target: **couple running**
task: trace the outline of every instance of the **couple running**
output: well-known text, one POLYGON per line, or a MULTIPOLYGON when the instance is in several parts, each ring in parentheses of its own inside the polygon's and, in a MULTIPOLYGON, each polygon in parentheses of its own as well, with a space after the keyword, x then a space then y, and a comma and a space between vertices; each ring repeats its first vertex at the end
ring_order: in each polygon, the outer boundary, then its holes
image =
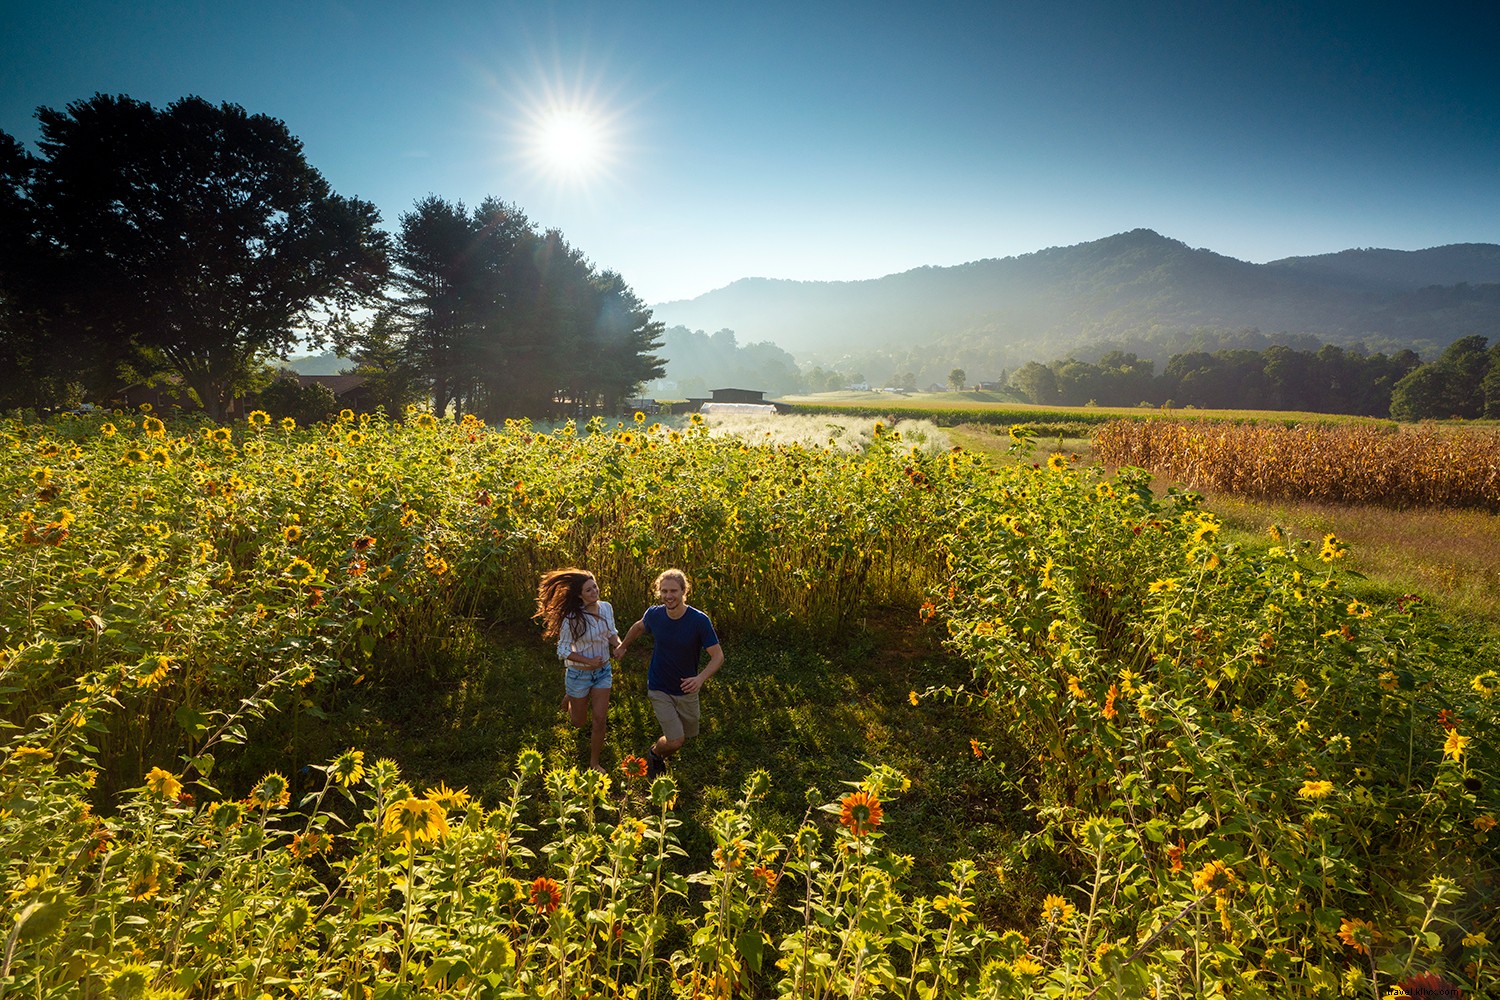
POLYGON ((708 616, 685 602, 691 586, 681 569, 667 569, 657 577, 654 585, 659 604, 649 607, 621 639, 616 628, 612 605, 601 600, 597 579, 587 571, 570 568, 544 573, 538 589, 537 616, 545 622, 545 638, 557 638, 557 654, 565 667, 565 707, 573 724, 582 727, 592 718, 589 767, 600 770, 612 678, 611 659, 623 659, 632 644, 648 632, 654 644, 648 674, 648 695, 664 733, 646 753, 648 778, 667 772, 667 759, 699 733, 700 721, 699 690, 723 663, 723 650, 708 616), (700 670, 702 653, 709 657, 700 670))

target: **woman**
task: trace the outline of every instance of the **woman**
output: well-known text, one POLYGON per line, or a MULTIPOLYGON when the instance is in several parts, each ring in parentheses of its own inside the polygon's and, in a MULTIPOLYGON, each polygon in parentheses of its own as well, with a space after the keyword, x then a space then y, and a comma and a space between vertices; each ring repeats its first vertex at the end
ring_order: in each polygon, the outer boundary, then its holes
POLYGON ((581 727, 592 718, 589 768, 603 772, 600 761, 604 740, 612 679, 611 659, 620 644, 611 604, 599 600, 600 592, 595 576, 588 572, 573 567, 544 573, 539 585, 536 616, 544 620, 544 638, 557 638, 557 654, 565 668, 565 708, 574 725, 581 727))

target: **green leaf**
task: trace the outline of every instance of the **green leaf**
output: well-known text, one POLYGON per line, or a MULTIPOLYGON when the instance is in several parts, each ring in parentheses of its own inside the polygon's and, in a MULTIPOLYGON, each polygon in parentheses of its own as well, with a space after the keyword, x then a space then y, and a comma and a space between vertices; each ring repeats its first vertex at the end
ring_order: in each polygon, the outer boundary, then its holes
POLYGON ((754 972, 760 972, 764 950, 764 939, 758 928, 745 928, 737 938, 736 945, 739 952, 744 956, 747 966, 754 972))

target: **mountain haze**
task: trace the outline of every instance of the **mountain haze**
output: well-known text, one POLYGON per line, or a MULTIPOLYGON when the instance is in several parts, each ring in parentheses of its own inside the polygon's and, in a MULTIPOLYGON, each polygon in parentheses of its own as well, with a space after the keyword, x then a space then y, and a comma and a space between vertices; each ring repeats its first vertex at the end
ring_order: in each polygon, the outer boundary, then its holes
POLYGON ((1410 346, 1429 353, 1466 334, 1500 330, 1500 244, 1461 244, 1414 251, 1361 249, 1254 264, 1187 245, 1144 228, 1086 243, 949 267, 927 267, 864 281, 811 282, 749 277, 698 297, 653 306, 655 319, 696 329, 733 329, 742 342, 770 341, 802 356, 920 346, 951 350, 983 348, 1006 364, 1061 355, 1101 344, 1141 345, 1190 330, 1257 330, 1266 335, 1311 336, 1327 342, 1410 346))

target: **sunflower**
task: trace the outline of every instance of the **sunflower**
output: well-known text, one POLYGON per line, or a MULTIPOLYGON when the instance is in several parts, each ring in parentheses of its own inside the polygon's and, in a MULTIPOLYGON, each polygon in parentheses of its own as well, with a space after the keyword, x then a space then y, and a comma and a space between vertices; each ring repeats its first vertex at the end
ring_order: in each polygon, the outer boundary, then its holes
POLYGON ((1041 920, 1047 924, 1058 925, 1064 924, 1070 921, 1076 913, 1076 908, 1062 897, 1055 894, 1049 894, 1043 899, 1040 915, 1041 920))
POLYGON ((138 464, 148 460, 148 456, 146 452, 139 448, 131 448, 125 452, 122 458, 122 464, 138 464))
POLYGON ((1465 753, 1467 745, 1471 741, 1471 737, 1460 735, 1456 728, 1449 731, 1442 751, 1445 757, 1450 757, 1455 760, 1461 760, 1465 753))
POLYGON ((840 824, 856 837, 862 837, 874 831, 880 824, 882 817, 882 807, 877 797, 860 789, 844 797, 841 801, 840 824))
POLYGON ((302 537, 303 530, 298 524, 292 524, 285 527, 282 532, 284 540, 289 543, 298 541, 302 537))
POLYGON ((1331 533, 1324 536, 1319 555, 1321 561, 1330 563, 1346 555, 1348 549, 1338 537, 1331 533))
POLYGON ((315 568, 306 560, 300 557, 296 557, 284 569, 283 574, 295 582, 299 583, 312 579, 316 573, 315 568))
POLYGON ((1056 472, 1063 471, 1068 468, 1068 462, 1066 457, 1061 453, 1052 453, 1047 460, 1047 466, 1049 470, 1056 472))
POLYGON ((1357 918, 1347 918, 1342 920, 1338 935, 1339 939, 1347 946, 1358 952, 1368 954, 1371 947, 1380 936, 1378 932, 1370 922, 1357 918))
POLYGON ((470 796, 466 789, 454 790, 450 788, 445 783, 441 783, 435 788, 429 789, 425 796, 428 800, 437 804, 446 811, 454 811, 465 808, 469 802, 470 796))
POLYGON ((263 810, 286 805, 290 799, 290 785, 286 778, 277 772, 273 772, 264 776, 252 790, 247 799, 248 804, 263 810))
POLYGON ((330 763, 328 773, 333 780, 343 787, 351 787, 361 782, 364 777, 364 754, 362 750, 350 749, 339 755, 330 763))
POLYGON ((352 409, 344 408, 339 411, 338 418, 340 422, 349 422, 355 420, 355 415, 352 409))
POLYGON ((972 908, 970 903, 955 895, 941 895, 933 898, 932 905, 935 911, 948 917, 951 921, 966 925, 972 915, 972 908))
POLYGON ((424 412, 417 415, 415 419, 415 426, 423 430, 431 430, 436 428, 437 424, 436 418, 433 414, 424 412))
POLYGON ((625 756, 620 765, 620 769, 627 778, 638 778, 646 776, 648 769, 647 760, 632 754, 625 756))
POLYGON ((107 438, 111 438, 117 433, 117 429, 112 423, 106 422, 101 426, 100 431, 103 436, 107 438))
POLYGON ((268 413, 262 410, 254 410, 249 413, 247 417, 247 421, 250 426, 254 428, 262 428, 268 426, 271 419, 268 413))
POLYGON ((1212 860, 1206 864, 1193 876, 1192 885, 1195 890, 1202 892, 1213 892, 1223 895, 1227 893, 1235 881, 1234 872, 1220 860, 1212 860))
POLYGON ((1331 781, 1323 780, 1306 780, 1297 793, 1298 797, 1315 800, 1325 798, 1332 793, 1334 787, 1331 781))
POLYGON ((448 837, 450 830, 445 811, 438 803, 426 798, 407 797, 393 803, 388 807, 384 822, 384 830, 388 833, 398 833, 409 846, 417 841, 437 842, 448 837))
POLYGON ((155 417, 147 417, 142 422, 142 429, 145 434, 150 437, 162 437, 165 433, 165 426, 162 420, 155 417))
POLYGON ((364 435, 361 431, 355 430, 349 432, 346 438, 346 443, 351 446, 356 446, 361 445, 365 439, 364 435))
POLYGON ((1473 677, 1470 686, 1476 693, 1488 698, 1500 691, 1500 674, 1493 670, 1487 670, 1473 677))
POLYGON ((544 876, 534 880, 530 887, 529 898, 531 905, 536 907, 538 914, 549 914, 557 910, 562 901, 561 887, 553 880, 544 876))
POLYGON ((296 421, 292 416, 282 417, 279 423, 280 430, 289 432, 296 429, 296 421))
POLYGON ((172 802, 177 800, 182 791, 182 783, 175 775, 159 767, 154 767, 145 775, 145 785, 154 795, 172 802))
POLYGON ((228 444, 232 439, 232 433, 230 429, 226 427, 217 427, 208 432, 209 440, 215 443, 222 444, 228 444))

